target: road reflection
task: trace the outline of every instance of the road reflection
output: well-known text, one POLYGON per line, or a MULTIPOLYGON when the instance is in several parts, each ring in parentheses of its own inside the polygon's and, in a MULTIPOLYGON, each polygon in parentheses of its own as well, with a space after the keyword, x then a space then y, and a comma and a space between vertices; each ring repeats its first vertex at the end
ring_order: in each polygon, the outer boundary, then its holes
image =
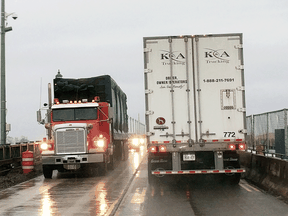
MULTIPOLYGON (((105 186, 106 186, 104 182, 99 182, 96 187, 95 190, 96 206, 97 206, 96 211, 94 214, 96 213, 98 215, 105 215, 105 213, 108 209, 109 208, 106 196, 107 196, 107 191, 105 186)), ((92 214, 94 213, 92 212, 91 212, 92 214)))
MULTIPOLYGON (((112 197, 116 195, 113 194, 120 192, 116 190, 111 191, 111 181, 106 178, 108 177, 90 176, 87 179, 83 176, 78 175, 74 175, 67 173, 66 175, 62 173, 61 178, 57 177, 60 179, 69 180, 69 186, 67 181, 67 183, 52 189, 45 184, 38 189, 41 195, 40 206, 38 211, 39 215, 43 216, 62 215, 64 210, 69 214, 82 208, 81 214, 96 215, 106 215, 109 210, 113 204, 112 197), (90 186, 90 190, 87 195, 85 197, 85 192, 90 186), (77 200, 77 204, 71 205, 76 200, 77 200), (77 193, 77 197, 70 196, 77 193), (77 187, 74 186, 80 183, 82 184, 77 187), (63 199, 59 200, 59 195, 63 199)), ((139 151, 130 151, 129 161, 127 161, 126 165, 130 164, 129 173, 135 173, 146 154, 144 147, 139 151)), ((138 189, 133 199, 133 203, 138 204, 143 204, 146 193, 146 188, 144 189, 138 189)), ((139 171, 136 175, 139 175, 139 171)), ((161 194, 163 195, 163 190, 161 194)))
POLYGON ((41 203, 41 210, 40 215, 44 216, 48 216, 52 215, 53 212, 52 207, 54 204, 54 203, 51 198, 50 193, 47 191, 42 194, 41 203))
POLYGON ((145 149, 142 145, 139 152, 138 152, 134 150, 131 150, 131 153, 129 158, 131 165, 132 163, 133 172, 135 172, 138 168, 145 154, 145 149))
POLYGON ((133 168, 134 166, 133 172, 138 168, 140 159, 139 157, 139 153, 137 152, 135 152, 133 156, 133 166, 134 164, 133 168))

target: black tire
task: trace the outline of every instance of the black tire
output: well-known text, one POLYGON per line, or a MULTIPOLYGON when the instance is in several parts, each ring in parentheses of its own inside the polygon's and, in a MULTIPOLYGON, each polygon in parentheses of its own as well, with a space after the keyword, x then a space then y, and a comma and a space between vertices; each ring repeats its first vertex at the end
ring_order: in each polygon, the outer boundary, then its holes
MULTIPOLYGON (((232 185, 238 185, 240 181, 241 177, 241 174, 239 173, 234 173, 228 174, 228 173, 224 175, 224 180, 227 184, 232 185)), ((240 165, 239 160, 236 162, 231 162, 226 164, 226 169, 236 169, 240 168, 240 165)))
POLYGON ((124 142, 121 147, 121 159, 122 161, 126 161, 128 159, 129 153, 128 144, 127 146, 124 142))
POLYGON ((241 174, 238 173, 230 176, 225 175, 227 176, 225 176, 226 178, 227 183, 231 185, 238 185, 240 181, 241 177, 241 174))
POLYGON ((124 161, 128 160, 129 156, 129 148, 127 142, 125 145, 124 143, 124 148, 125 152, 124 161))
POLYGON ((148 158, 148 183, 152 185, 155 183, 157 177, 152 174, 152 169, 150 161, 151 159, 148 158))
POLYGON ((115 166, 115 162, 114 164, 115 161, 114 154, 112 155, 110 155, 110 163, 108 165, 108 169, 110 170, 114 170, 115 166))
POLYGON ((97 164, 86 164, 88 165, 84 166, 84 175, 87 176, 96 176, 98 170, 97 169, 97 164))
POLYGON ((47 179, 51 179, 52 178, 53 170, 50 166, 46 166, 44 165, 42 166, 43 170, 43 174, 46 180, 47 179))
POLYGON ((105 176, 108 170, 107 167, 107 163, 103 162, 104 163, 99 163, 98 168, 98 175, 103 176, 105 176))

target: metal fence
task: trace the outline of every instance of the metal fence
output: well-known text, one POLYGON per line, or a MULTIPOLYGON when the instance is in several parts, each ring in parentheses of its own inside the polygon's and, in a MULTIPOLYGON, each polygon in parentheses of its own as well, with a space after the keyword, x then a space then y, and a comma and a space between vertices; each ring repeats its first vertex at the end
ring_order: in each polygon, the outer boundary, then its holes
POLYGON ((274 153, 282 154, 288 156, 288 147, 287 124, 287 108, 282 110, 274 111, 255 115, 247 116, 246 121, 247 119, 247 142, 248 148, 259 152, 274 153))
POLYGON ((141 123, 140 120, 137 120, 131 117, 130 116, 128 122, 129 134, 133 134, 144 135, 145 133, 145 124, 141 123))

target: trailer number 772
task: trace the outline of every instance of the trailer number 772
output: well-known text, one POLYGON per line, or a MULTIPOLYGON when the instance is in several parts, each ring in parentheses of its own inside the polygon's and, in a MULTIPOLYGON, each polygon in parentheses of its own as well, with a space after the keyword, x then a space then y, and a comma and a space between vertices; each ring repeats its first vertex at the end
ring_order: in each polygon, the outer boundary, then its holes
POLYGON ((224 137, 235 137, 235 132, 222 132, 224 133, 224 137))

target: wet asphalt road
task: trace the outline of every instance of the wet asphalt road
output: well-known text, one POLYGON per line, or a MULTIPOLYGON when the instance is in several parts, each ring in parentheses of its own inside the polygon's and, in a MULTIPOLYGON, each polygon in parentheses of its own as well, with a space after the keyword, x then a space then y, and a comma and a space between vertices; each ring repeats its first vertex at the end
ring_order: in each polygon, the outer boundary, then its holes
POLYGON ((172 177, 159 179, 154 185, 148 185, 147 178, 147 162, 144 151, 140 152, 130 152, 129 158, 126 162, 121 161, 116 168, 105 176, 83 177, 78 175, 53 173, 53 179, 49 179, 45 180, 43 176, 38 177, 34 179, 11 188, 0 191, 0 215, 10 216, 19 215, 107 215, 125 216, 144 215, 150 216, 169 215, 247 215, 288 215, 288 205, 279 199, 264 192, 254 186, 249 185, 245 180, 241 180, 240 184, 236 186, 229 186, 221 183, 214 177, 206 176, 202 177, 198 176, 189 177, 183 176, 179 179, 172 177))
POLYGON ((126 216, 143 215, 148 216, 152 215, 159 216, 190 216, 190 215, 205 216, 284 216, 288 215, 288 205, 278 198, 271 195, 254 186, 249 184, 242 179, 238 185, 234 186, 221 183, 220 179, 214 175, 202 175, 178 176, 179 178, 169 177, 171 178, 162 178, 152 185, 148 185, 147 180, 147 160, 144 159, 134 180, 125 196, 124 200, 119 207, 116 216, 126 216))

